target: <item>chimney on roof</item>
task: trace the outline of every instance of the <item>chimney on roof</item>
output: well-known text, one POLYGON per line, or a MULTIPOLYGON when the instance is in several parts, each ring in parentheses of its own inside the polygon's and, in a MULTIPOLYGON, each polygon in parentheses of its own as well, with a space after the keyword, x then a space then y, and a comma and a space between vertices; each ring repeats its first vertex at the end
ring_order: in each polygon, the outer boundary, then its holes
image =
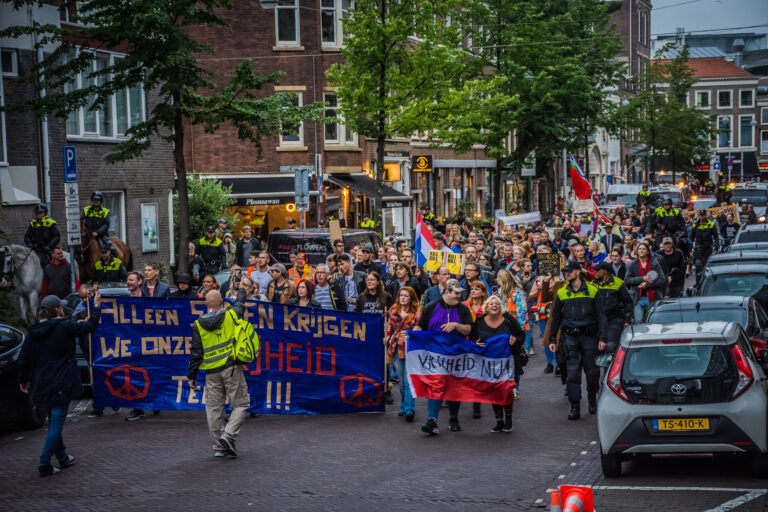
POLYGON ((685 28, 683 27, 677 27, 676 30, 676 40, 680 47, 684 47, 685 45, 685 28))
POLYGON ((734 59, 734 64, 740 68, 743 68, 743 52, 745 44, 743 39, 739 38, 734 40, 733 47, 735 52, 734 59))

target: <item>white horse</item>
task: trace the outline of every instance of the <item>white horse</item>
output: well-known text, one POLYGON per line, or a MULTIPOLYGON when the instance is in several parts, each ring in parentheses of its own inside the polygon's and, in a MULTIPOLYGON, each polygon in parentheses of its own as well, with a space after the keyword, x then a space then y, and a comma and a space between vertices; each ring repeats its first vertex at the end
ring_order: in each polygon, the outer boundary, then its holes
POLYGON ((0 247, 0 286, 8 286, 12 280, 14 288, 19 297, 20 315, 24 322, 28 321, 28 312, 34 322, 37 318, 38 303, 42 288, 43 271, 38 258, 31 249, 13 244, 0 247))

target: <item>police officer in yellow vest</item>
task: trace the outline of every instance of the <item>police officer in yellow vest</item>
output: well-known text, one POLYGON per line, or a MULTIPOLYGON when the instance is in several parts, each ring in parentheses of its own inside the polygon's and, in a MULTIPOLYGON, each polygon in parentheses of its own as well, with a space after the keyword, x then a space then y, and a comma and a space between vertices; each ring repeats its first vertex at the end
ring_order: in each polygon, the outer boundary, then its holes
POLYGON ((422 219, 425 221, 429 222, 434 223, 435 219, 435 215, 433 214, 428 206, 425 206, 423 209, 422 219))
POLYGON ((598 348, 611 355, 616 351, 623 329, 629 326, 632 322, 634 305, 630 294, 623 281, 613 275, 613 266, 610 262, 604 261, 594 266, 596 279, 592 282, 600 289, 600 303, 599 307, 603 310, 606 317, 606 344, 598 344, 598 348))
POLYGON ((108 234, 110 226, 110 221, 109 217, 110 211, 102 206, 104 199, 104 195, 99 191, 94 191, 91 196, 92 204, 84 208, 83 215, 83 222, 86 228, 91 235, 99 244, 101 251, 109 250, 116 256, 118 256, 109 239, 108 234))
POLYGON ((373 230, 375 226, 375 222, 371 220, 369 215, 367 213, 363 215, 363 219, 361 223, 360 224, 361 228, 373 230))
POLYGON ((666 236, 675 236, 679 233, 685 233, 685 222, 681 214, 679 209, 673 207, 671 197, 664 196, 662 202, 662 206, 658 207, 654 212, 654 223, 658 234, 666 236))
POLYGON ((637 208, 639 208, 647 203, 650 197, 650 193, 648 189, 648 186, 644 184, 641 191, 636 195, 636 202, 637 208))
POLYGON ((31 220, 24 237, 25 245, 34 251, 38 257, 43 268, 50 262, 50 255, 53 249, 57 247, 60 241, 60 234, 55 220, 48 217, 48 207, 45 203, 41 203, 35 207, 35 218, 31 220))
POLYGON ((126 280, 127 276, 127 271, 121 260, 113 256, 110 250, 101 251, 100 259, 95 262, 95 281, 103 283, 106 282, 122 282, 126 280))
POLYGON ((191 340, 188 379, 191 388, 196 390, 200 389, 196 382, 198 369, 205 371, 205 389, 204 393, 208 426, 215 457, 238 456, 235 442, 246 416, 250 401, 242 364, 237 364, 234 357, 235 328, 244 311, 245 286, 241 285, 234 306, 223 310, 223 301, 220 293, 214 290, 206 294, 206 305, 208 312, 195 321, 191 340), (223 426, 222 412, 228 397, 232 411, 225 427, 223 426))
POLYGON ((215 232, 215 226, 211 225, 207 228, 205 235, 195 244, 197 253, 203 261, 203 267, 200 272, 201 279, 208 274, 216 274, 221 268, 226 266, 226 258, 227 252, 225 247, 222 243, 222 240, 216 237, 215 232))
POLYGON ((604 311, 599 307, 598 286, 583 280, 581 274, 582 270, 580 264, 574 260, 570 260, 562 270, 568 283, 557 291, 553 304, 550 331, 550 350, 556 352, 558 345, 557 335, 560 330, 559 344, 565 346, 567 379, 566 388, 571 407, 568 420, 576 420, 580 418, 581 385, 581 374, 582 368, 587 376, 587 391, 590 414, 595 414, 597 409, 596 397, 599 385, 600 371, 594 360, 599 352, 598 342, 604 345, 606 338, 606 319, 604 311))

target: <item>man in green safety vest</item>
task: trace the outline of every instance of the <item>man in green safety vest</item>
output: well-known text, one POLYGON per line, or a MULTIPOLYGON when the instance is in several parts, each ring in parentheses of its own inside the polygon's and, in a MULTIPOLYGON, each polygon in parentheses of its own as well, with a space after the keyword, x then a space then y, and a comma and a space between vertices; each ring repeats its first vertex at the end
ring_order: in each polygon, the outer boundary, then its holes
POLYGON ((205 370, 205 400, 207 421, 215 457, 238 456, 235 441, 246 416, 250 401, 242 364, 237 364, 234 354, 237 320, 243 316, 246 286, 241 285, 234 306, 224 310, 221 294, 214 289, 206 294, 205 301, 208 312, 195 321, 191 341, 188 380, 191 389, 196 390, 200 389, 196 382, 198 370, 205 370), (228 397, 232 411, 226 426, 223 425, 222 412, 228 397))
POLYGON ((363 219, 360 225, 362 229, 368 229, 373 230, 375 226, 375 222, 371 220, 369 215, 364 213, 363 218, 363 219))

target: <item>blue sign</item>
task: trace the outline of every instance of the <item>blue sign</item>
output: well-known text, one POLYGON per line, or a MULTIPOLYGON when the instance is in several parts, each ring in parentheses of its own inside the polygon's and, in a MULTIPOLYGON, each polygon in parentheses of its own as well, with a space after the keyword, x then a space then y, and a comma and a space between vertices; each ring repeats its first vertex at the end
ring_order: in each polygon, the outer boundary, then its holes
MULTIPOLYGON (((248 301, 244 318, 252 323, 260 339, 261 351, 256 360, 244 366, 251 404, 249 411, 270 414, 321 414, 367 412, 384 412, 384 375, 383 320, 381 316, 304 308, 274 303, 248 301)), ((203 391, 191 390, 187 376, 193 323, 207 311, 203 299, 103 298, 100 327, 91 336, 91 352, 93 356, 93 391, 95 407, 115 406, 159 410, 195 410, 204 408, 203 391)), ((196 378, 199 384, 204 385, 205 375, 201 370, 196 378)))
POLYGON ((719 159, 717 160, 715 160, 713 164, 713 170, 719 171, 721 168, 720 162, 719 159))
POLYGON ((76 148, 73 146, 65 146, 63 148, 64 179, 65 183, 73 183, 78 181, 76 158, 76 148))

